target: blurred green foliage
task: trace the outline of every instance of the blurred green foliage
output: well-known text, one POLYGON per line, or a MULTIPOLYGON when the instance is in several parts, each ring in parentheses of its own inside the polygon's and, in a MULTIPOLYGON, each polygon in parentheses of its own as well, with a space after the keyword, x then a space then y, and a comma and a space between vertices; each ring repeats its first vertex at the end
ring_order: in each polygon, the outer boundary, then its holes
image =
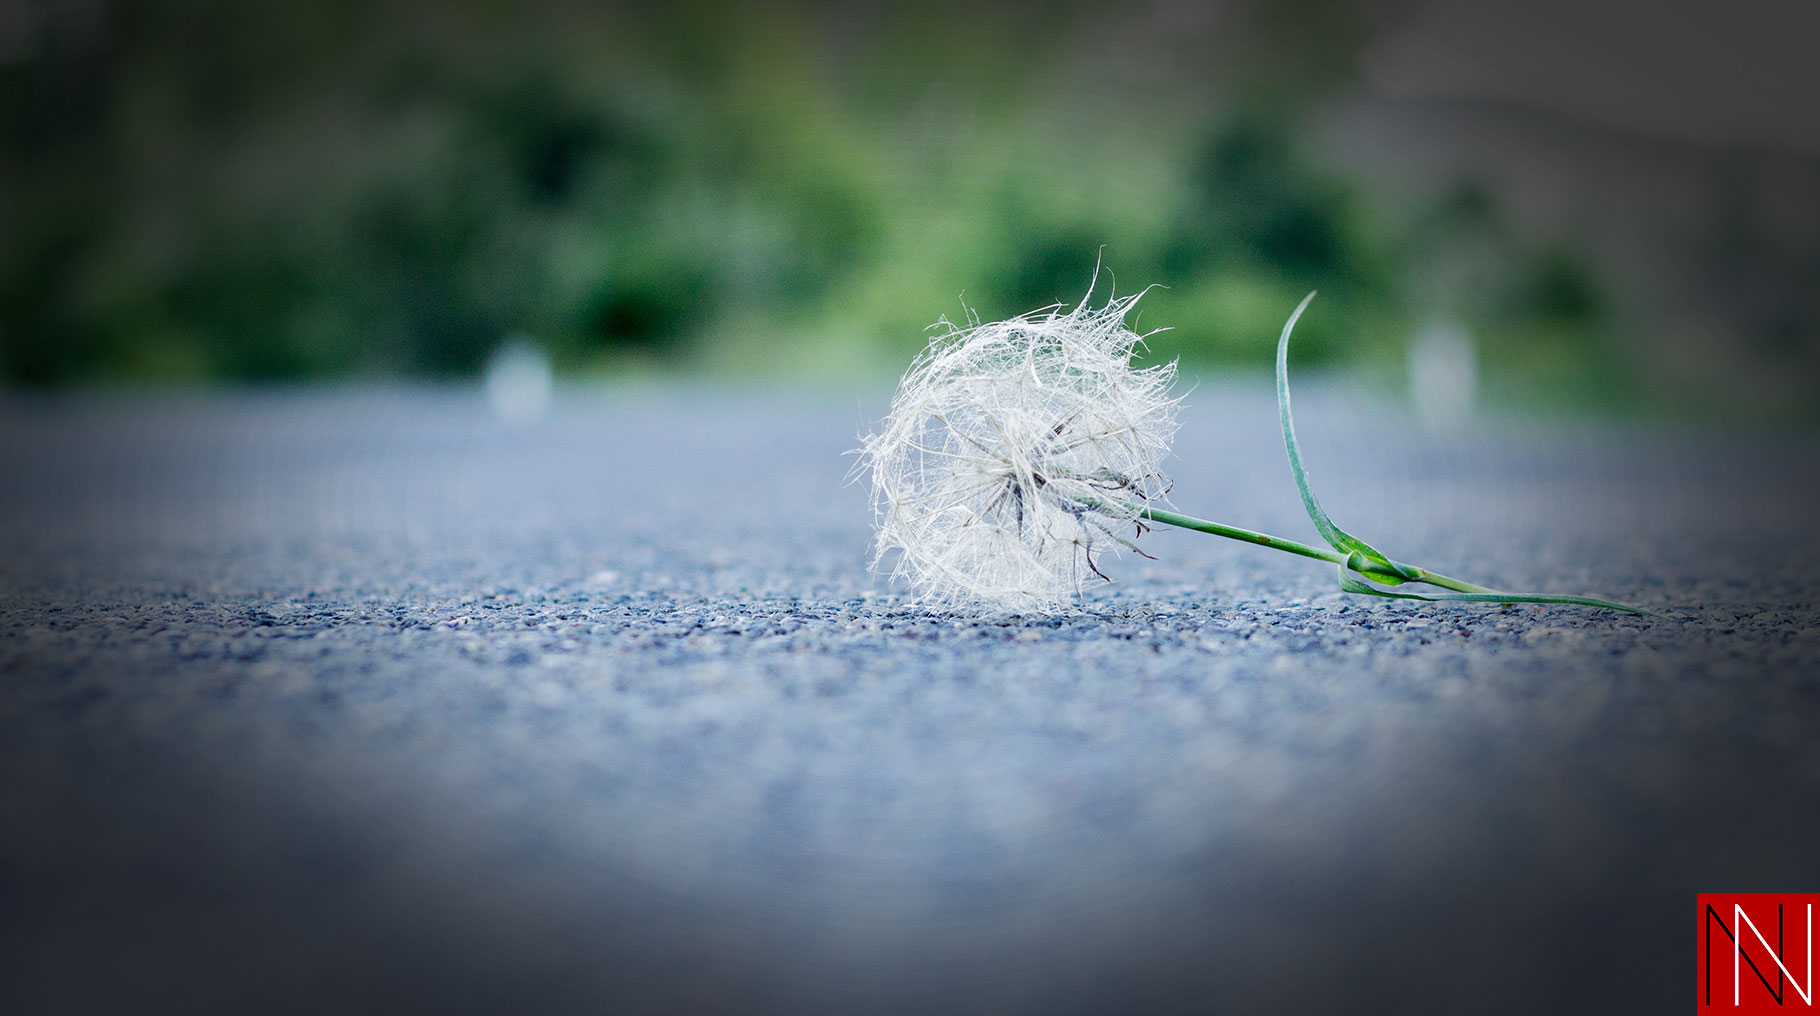
POLYGON ((17 381, 433 376, 471 373, 507 334, 534 334, 572 372, 654 366, 830 376, 901 368, 937 315, 1000 316, 1082 298, 1102 257, 1121 287, 1162 283, 1143 303, 1139 329, 1166 325, 1151 354, 1189 363, 1268 362, 1282 319, 1308 289, 1323 292, 1294 346, 1303 359, 1388 364, 1423 319, 1446 312, 1476 327, 1489 365, 1543 385, 1609 390, 1618 377, 1600 284, 1571 253, 1520 244, 1485 195, 1466 188, 1420 201, 1387 202, 1309 153, 1307 111, 1349 77, 1365 30, 1337 3, 1242 4, 1216 24, 1126 23, 1080 8, 673 6, 315 3, 166 0, 152 5, 92 4, 93 23, 44 24, 36 51, 0 68, 6 157, 0 259, 0 372, 17 381))

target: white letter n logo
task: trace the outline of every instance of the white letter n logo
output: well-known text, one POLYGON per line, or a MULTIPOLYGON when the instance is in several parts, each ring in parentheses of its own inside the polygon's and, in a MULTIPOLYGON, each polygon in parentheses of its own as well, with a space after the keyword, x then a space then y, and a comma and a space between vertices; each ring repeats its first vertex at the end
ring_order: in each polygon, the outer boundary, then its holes
MULTIPOLYGON (((1741 1006, 1741 963, 1748 964, 1778 1005, 1784 1004, 1782 989, 1784 981, 1795 990, 1805 1004, 1812 1008, 1813 974, 1812 968, 1813 950, 1813 903, 1806 904, 1806 981, 1805 988, 1784 963, 1777 949, 1773 949, 1757 926, 1745 912, 1741 904, 1733 902, 1732 928, 1726 930, 1721 923, 1721 930, 1727 932, 1732 941, 1734 974, 1734 1006, 1741 1006), (1742 932, 1747 927, 1775 964, 1779 975, 1776 988, 1771 988, 1763 972, 1745 953, 1742 932)), ((1778 949, 1781 944, 1781 905, 1779 902, 1777 917, 1778 949)), ((1717 917, 1708 905, 1708 917, 1717 917)))

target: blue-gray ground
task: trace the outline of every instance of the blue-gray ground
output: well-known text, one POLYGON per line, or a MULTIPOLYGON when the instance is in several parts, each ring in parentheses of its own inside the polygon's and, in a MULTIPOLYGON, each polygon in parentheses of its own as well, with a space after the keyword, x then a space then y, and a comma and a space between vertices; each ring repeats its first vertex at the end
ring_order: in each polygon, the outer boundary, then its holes
MULTIPOLYGON (((1316 386, 1298 402, 1315 480, 1337 520, 1404 559, 1502 587, 1594 592, 1655 606, 1667 621, 1571 608, 1439 607, 1345 597, 1329 567, 1189 533, 1156 532, 1072 613, 1047 618, 921 612, 866 569, 869 517, 863 485, 842 486, 857 434, 884 409, 885 392, 853 396, 693 387, 570 391, 534 426, 496 423, 476 395, 446 390, 271 392, 212 397, 14 398, 0 406, 0 962, 11 1011, 585 1011, 930 1008, 1059 1012, 1246 1006, 1254 1010, 1611 1011, 1685 1005, 1693 980, 1696 890, 1812 890, 1820 832, 1820 557, 1811 524, 1820 445, 1808 439, 1650 434, 1635 428, 1498 421, 1462 435, 1424 434, 1316 386)), ((1197 390, 1177 444, 1175 503, 1185 511, 1309 539, 1285 466, 1266 380, 1197 390)))

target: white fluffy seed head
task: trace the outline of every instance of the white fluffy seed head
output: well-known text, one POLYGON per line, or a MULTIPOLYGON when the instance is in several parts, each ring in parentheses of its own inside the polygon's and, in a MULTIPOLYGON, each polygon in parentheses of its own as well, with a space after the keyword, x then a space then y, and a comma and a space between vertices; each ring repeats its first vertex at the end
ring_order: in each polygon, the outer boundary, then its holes
POLYGON ((1129 361, 1143 338, 1124 325, 1141 292, 1091 309, 1086 299, 1070 312, 1054 307, 999 322, 936 323, 940 331, 906 374, 881 430, 865 439, 862 462, 871 466, 877 531, 875 568, 896 552, 893 575, 908 580, 919 602, 948 607, 979 605, 1022 611, 1052 611, 1065 605, 1090 580, 1105 579, 1098 566, 1105 550, 1136 549, 1130 541, 1145 529, 1139 514, 1146 503, 1163 498, 1169 485, 1160 468, 1175 431, 1178 400, 1168 393, 1177 372, 1174 363, 1137 369, 1129 361))

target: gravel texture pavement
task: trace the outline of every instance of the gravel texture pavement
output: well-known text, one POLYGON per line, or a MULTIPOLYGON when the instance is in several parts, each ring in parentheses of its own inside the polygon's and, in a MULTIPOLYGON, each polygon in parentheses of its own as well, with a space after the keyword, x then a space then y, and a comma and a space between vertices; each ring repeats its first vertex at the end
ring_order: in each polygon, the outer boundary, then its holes
MULTIPOLYGON (((1814 890, 1820 869, 1820 547, 1812 523, 1820 440, 1501 420, 1458 434, 1429 434, 1343 390, 1305 384, 1297 415, 1315 483, 1337 521, 1403 559, 1504 588, 1599 593, 1661 609, 1664 620, 1564 607, 1431 606, 1344 596, 1330 567, 1191 533, 1155 532, 1072 612, 1055 617, 926 613, 867 570, 870 517, 863 485, 842 486, 859 433, 884 412, 888 391, 846 394, 707 385, 571 389, 535 424, 497 422, 477 394, 449 389, 270 391, 208 396, 10 397, 0 405, 0 966, 9 1012, 1201 1011, 1604 1012, 1681 1008, 1694 988, 1695 891, 1814 890)), ((1310 540, 1282 454, 1267 377, 1195 390, 1176 444, 1174 503, 1187 512, 1310 540)))

